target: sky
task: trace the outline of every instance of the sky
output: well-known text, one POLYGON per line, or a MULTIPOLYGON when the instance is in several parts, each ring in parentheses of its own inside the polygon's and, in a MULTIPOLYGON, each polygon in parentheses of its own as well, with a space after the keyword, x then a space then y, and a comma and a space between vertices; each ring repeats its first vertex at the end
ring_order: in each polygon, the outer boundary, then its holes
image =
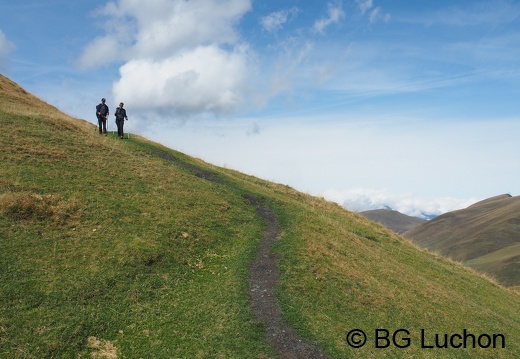
MULTIPOLYGON (((463 208, 479 200, 506 193, 516 196, 520 191, 520 140, 520 2, 507 0, 452 0, 448 1, 354 0, 313 1, 309 0, 30 0, 0 1, 0 72, 43 100, 76 117, 96 124, 95 107, 104 96, 112 112, 123 101, 129 117, 125 129, 216 165, 230 168, 334 201, 353 211, 387 208, 424 218, 463 208)), ((116 129, 111 118, 109 130, 116 129)))

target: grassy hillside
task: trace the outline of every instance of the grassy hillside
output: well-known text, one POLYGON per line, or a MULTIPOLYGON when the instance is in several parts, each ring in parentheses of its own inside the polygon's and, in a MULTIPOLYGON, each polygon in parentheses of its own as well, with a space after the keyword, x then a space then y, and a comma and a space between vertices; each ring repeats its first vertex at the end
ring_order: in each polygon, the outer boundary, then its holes
POLYGON ((406 215, 394 210, 382 209, 375 210, 371 210, 360 212, 360 214, 367 218, 371 220, 379 223, 397 233, 401 234, 418 226, 425 223, 427 221, 419 218, 406 215))
MULTIPOLYGON (((467 268, 420 250, 381 226, 322 199, 303 194, 287 187, 211 165, 135 136, 126 141, 98 135, 93 124, 67 117, 18 88, 15 84, 0 76, 0 124, 4 130, 0 138, 0 353, 1 358, 275 358, 275 352, 266 344, 264 328, 255 321, 248 298, 248 266, 254 255, 264 224, 244 194, 252 194, 278 214, 282 235, 276 245, 282 275, 277 294, 286 320, 309 341, 316 343, 332 358, 361 357, 482 357, 513 358, 520 350, 520 295, 486 280, 467 268), (425 331, 425 346, 435 345, 435 334, 462 334, 465 329, 476 336, 503 333, 507 348, 458 348, 421 348, 421 329, 425 331), (376 348, 377 328, 391 330, 406 329, 412 341, 408 347, 376 348), (354 349, 347 345, 346 336, 352 329, 363 329, 369 338, 364 348, 354 349), (212 173, 212 182, 197 174, 197 168, 212 173)), ((404 345, 403 334, 399 332, 397 344, 404 345)))
POLYGON ((407 232, 404 235, 422 247, 460 261, 476 269, 487 273, 497 278, 500 283, 511 286, 520 286, 520 197, 513 197, 506 194, 487 199, 474 204, 464 209, 444 214, 430 221, 407 232))
POLYGON ((493 275, 506 285, 508 285, 520 287, 520 279, 519 281, 520 271, 519 269, 520 265, 520 243, 508 246, 485 255, 464 262, 464 264, 484 273, 489 273, 493 275))

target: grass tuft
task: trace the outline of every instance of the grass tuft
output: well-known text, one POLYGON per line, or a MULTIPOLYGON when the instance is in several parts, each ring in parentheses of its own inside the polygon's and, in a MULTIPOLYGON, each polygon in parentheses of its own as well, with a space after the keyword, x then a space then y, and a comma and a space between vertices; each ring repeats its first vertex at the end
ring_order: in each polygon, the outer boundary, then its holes
POLYGON ((35 193, 23 192, 9 192, 0 194, 0 207, 1 213, 11 220, 15 221, 28 220, 38 220, 43 221, 48 220, 55 224, 60 225, 67 224, 71 225, 80 216, 80 207, 78 202, 74 200, 65 201, 60 199, 60 195, 40 195, 35 193))

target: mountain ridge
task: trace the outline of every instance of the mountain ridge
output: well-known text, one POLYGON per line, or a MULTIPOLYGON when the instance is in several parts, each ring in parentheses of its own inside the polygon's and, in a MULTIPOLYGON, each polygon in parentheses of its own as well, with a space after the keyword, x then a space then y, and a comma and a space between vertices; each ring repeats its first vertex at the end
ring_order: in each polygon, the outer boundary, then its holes
POLYGON ((520 270, 520 252, 515 250, 508 252, 506 248, 514 249, 520 241, 520 196, 514 197, 508 194, 502 194, 478 202, 464 209, 446 213, 424 224, 407 231, 403 235, 421 247, 463 262, 477 269, 483 270, 487 273, 496 277, 502 283, 508 285, 520 285, 520 276, 514 274, 520 270), (502 255, 495 258, 495 266, 491 265, 489 259, 497 251, 501 251, 502 255), (482 260, 486 265, 481 264, 482 260))

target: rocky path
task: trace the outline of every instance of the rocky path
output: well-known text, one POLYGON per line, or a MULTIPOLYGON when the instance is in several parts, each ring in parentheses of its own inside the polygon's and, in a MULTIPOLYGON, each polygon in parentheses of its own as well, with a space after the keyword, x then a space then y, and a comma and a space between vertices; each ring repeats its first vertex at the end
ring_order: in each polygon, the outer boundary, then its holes
MULTIPOLYGON (((243 196, 255 208, 265 225, 259 247, 254 260, 249 266, 250 278, 250 297, 252 309, 258 321, 265 326, 268 343, 274 348, 281 358, 294 359, 328 358, 317 346, 303 340, 286 322, 283 318, 275 294, 276 287, 279 281, 280 273, 276 263, 277 257, 271 250, 273 245, 280 236, 281 232, 277 216, 267 205, 260 203, 254 195, 249 194, 243 196)), ((181 161, 164 152, 157 150, 156 154, 165 160, 173 162, 195 174, 196 176, 214 183, 228 187, 211 172, 181 161)))

